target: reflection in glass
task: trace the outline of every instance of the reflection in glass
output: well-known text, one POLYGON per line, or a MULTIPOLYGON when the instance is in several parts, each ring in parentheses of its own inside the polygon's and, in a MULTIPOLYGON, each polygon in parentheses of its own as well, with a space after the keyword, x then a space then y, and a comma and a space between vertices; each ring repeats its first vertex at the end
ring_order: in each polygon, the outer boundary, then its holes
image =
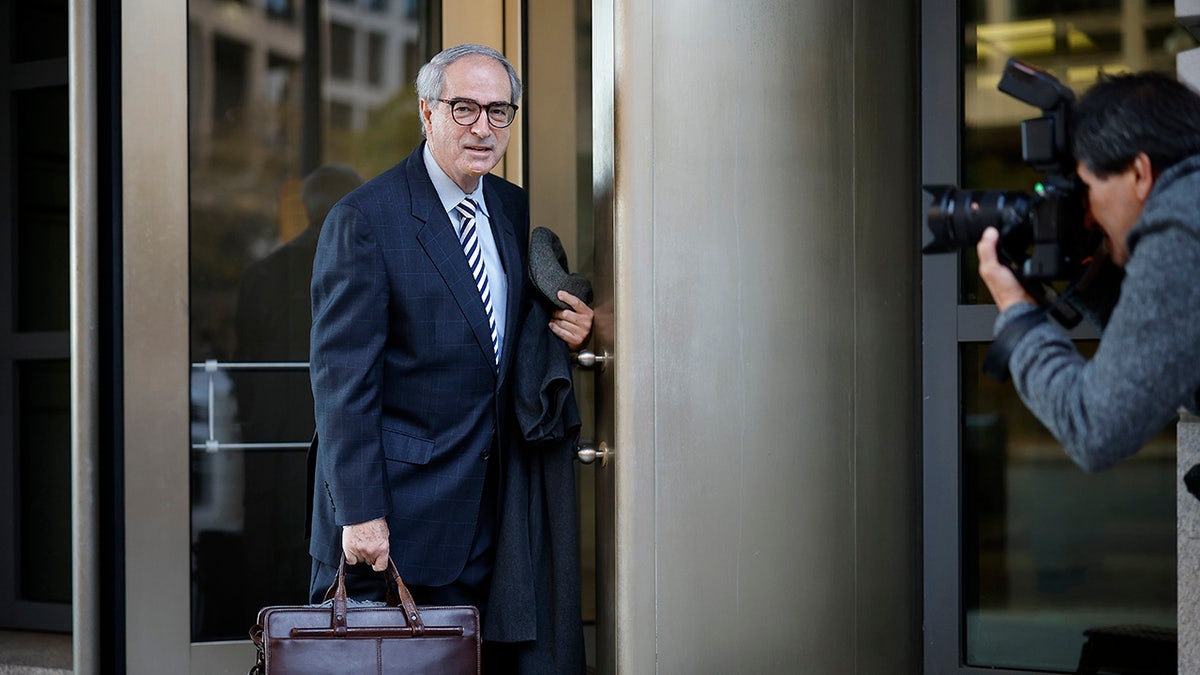
POLYGON ((11 45, 2 48, 11 50, 4 58, 10 58, 14 64, 49 59, 66 58, 68 49, 68 32, 62 29, 67 25, 68 5, 67 0, 40 0, 36 2, 20 2, 6 3, 5 7, 10 7, 12 24, 21 28, 11 33, 13 39, 11 45))
POLYGON ((349 190, 403 158, 421 140, 411 75, 432 54, 428 27, 433 3, 343 3, 294 0, 249 3, 232 12, 222 0, 192 0, 189 4, 190 254, 192 401, 191 475, 193 590, 192 634, 195 640, 243 639, 263 605, 300 603, 306 599, 310 564, 305 537, 307 492, 305 450, 313 434, 313 409, 308 377, 309 283, 317 233, 330 206, 349 190), (314 56, 318 41, 329 39, 323 58, 314 56))
POLYGON ((68 136, 61 131, 67 128, 67 86, 55 86, 12 92, 12 106, 15 125, 13 136, 14 158, 19 171, 14 172, 14 203, 16 290, 15 322, 17 331, 66 331, 69 326, 68 210, 69 194, 68 161, 68 136))
POLYGON ((293 0, 264 0, 268 16, 275 19, 286 21, 291 21, 294 17, 294 13, 293 0))
POLYGON ((70 465, 70 360, 16 362, 15 366, 17 399, 17 490, 20 524, 17 545, 19 554, 18 597, 24 601, 71 603, 71 506, 70 481, 67 469, 70 465))
MULTIPOLYGON (((1022 405, 1011 385, 999 383, 980 375, 986 344, 967 344, 962 347, 963 397, 962 461, 963 589, 966 662, 971 665, 1075 672, 1088 629, 1135 625, 1174 631, 1176 623, 1175 442, 1173 423, 1132 458, 1105 472, 1086 474, 1069 460, 1058 443, 1022 405)), ((1083 342, 1080 351, 1089 358, 1098 342, 1083 342)))
MULTIPOLYGON (((972 666, 1076 672, 1089 630, 1136 625, 1173 637, 1176 621, 1175 498, 1174 424, 1130 459, 1107 471, 1087 475, 1068 459, 1058 443, 1022 405, 1011 385, 997 383, 980 375, 986 344, 962 343, 962 613, 964 661, 972 666)), ((1090 86, 1099 71, 1155 70, 1174 72, 1175 54, 1196 44, 1176 22, 1173 3, 1159 0, 1083 0, 1048 4, 1021 0, 978 0, 962 4, 963 66, 962 186, 972 188, 1029 190, 1041 176, 1021 161, 1019 121, 1039 116, 1040 111, 996 90, 1006 60, 1012 56, 1046 69, 1079 94, 1090 86)), ((993 302, 978 276, 974 247, 961 253, 960 303, 989 304, 993 302)), ((1095 351, 1095 342, 1079 344, 1086 357, 1095 351)))

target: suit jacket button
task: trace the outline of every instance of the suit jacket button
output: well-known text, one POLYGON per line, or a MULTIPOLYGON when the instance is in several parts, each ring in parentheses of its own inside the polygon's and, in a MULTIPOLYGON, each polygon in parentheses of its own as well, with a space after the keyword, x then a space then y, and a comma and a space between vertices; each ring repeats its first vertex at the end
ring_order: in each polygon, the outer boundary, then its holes
POLYGON ((482 451, 481 450, 480 456, 482 460, 487 461, 490 457, 490 451, 486 449, 482 451))

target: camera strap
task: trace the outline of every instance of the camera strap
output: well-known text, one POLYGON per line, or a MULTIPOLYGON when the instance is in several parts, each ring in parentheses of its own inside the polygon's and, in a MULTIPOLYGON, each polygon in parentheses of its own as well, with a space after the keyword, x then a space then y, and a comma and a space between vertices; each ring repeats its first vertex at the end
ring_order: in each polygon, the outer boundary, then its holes
POLYGON ((985 374, 1000 382, 1006 382, 1010 376, 1009 362, 1016 345, 1025 334, 1035 327, 1047 321, 1048 310, 1040 307, 1034 311, 1023 314, 1006 325, 995 338, 992 344, 986 353, 982 369, 985 374))

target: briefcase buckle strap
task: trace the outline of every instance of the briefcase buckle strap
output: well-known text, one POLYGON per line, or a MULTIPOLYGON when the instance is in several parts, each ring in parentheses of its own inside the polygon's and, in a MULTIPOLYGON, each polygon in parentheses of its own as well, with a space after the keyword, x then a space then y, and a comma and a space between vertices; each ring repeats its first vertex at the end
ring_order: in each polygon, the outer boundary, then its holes
POLYGON ((256 624, 250 629, 249 634, 251 639, 257 650, 256 662, 248 672, 248 675, 265 675, 265 657, 263 643, 263 634, 264 628, 262 624, 256 624))
POLYGON ((363 627, 321 628, 313 628, 293 627, 290 631, 291 637, 316 638, 408 638, 419 637, 462 637, 464 633, 463 626, 425 626, 419 634, 412 627, 368 626, 363 627))
MULTIPOLYGON (((403 581, 394 562, 389 555, 388 566, 392 582, 387 585, 387 605, 403 607, 411 631, 414 636, 426 635, 426 627, 413 597, 403 581)), ((331 625, 332 637, 347 634, 346 618, 348 603, 345 582, 345 570, 346 560, 344 553, 341 557, 334 582, 325 596, 326 600, 333 599, 333 605, 331 625)))

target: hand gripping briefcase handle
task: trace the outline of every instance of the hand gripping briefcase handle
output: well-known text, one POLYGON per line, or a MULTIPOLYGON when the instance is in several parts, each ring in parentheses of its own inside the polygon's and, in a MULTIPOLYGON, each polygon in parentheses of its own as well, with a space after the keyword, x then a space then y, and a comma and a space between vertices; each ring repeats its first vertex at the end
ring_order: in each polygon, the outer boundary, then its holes
POLYGON ((332 599, 330 628, 309 628, 293 627, 290 632, 292 636, 309 638, 376 637, 461 636, 464 630, 462 626, 426 626, 419 610, 410 592, 404 584, 397 568, 389 556, 388 571, 394 584, 388 584, 387 605, 403 607, 408 626, 362 626, 348 627, 346 622, 348 603, 345 581, 345 558, 343 554, 339 564, 335 581, 325 596, 326 601, 332 599))
POLYGON ((279 672, 298 673, 362 672, 478 673, 480 640, 478 611, 473 607, 418 607, 393 561, 389 560, 388 569, 389 577, 386 606, 357 604, 351 605, 347 598, 344 556, 339 564, 335 580, 325 597, 331 606, 267 607, 260 611, 258 623, 249 633, 258 650, 258 659, 250 674, 279 672))

